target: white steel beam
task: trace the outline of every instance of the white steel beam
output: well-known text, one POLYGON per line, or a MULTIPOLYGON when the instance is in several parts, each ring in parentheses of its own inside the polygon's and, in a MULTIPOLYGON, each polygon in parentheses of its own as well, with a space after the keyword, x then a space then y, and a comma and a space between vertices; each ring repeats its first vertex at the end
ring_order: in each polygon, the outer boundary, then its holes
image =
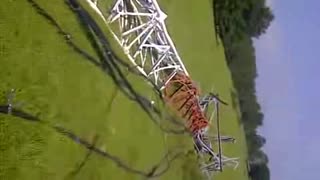
POLYGON ((145 75, 154 75, 154 77, 146 76, 156 84, 162 85, 165 84, 170 77, 171 72, 178 71, 182 71, 187 75, 189 75, 167 31, 165 24, 165 20, 167 16, 160 8, 156 0, 117 0, 112 10, 107 22, 113 27, 113 24, 119 23, 120 28, 113 30, 113 34, 116 38, 129 58, 134 64, 139 66, 138 70, 145 75), (140 64, 137 64, 139 59, 140 64), (167 69, 173 69, 170 71, 167 69))

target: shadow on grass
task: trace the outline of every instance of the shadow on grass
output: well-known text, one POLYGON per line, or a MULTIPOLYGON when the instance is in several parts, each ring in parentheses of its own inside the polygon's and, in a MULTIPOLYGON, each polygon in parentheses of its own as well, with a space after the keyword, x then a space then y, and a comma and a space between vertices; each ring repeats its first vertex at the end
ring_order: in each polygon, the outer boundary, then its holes
POLYGON ((230 93, 231 99, 232 108, 238 113, 236 113, 237 117, 237 120, 238 124, 242 124, 241 118, 239 112, 240 114, 239 99, 237 93, 234 91, 236 90, 230 89, 230 93))
POLYGON ((183 157, 185 153, 180 150, 172 151, 168 151, 162 158, 159 162, 152 166, 151 166, 150 170, 145 171, 136 169, 130 166, 124 161, 118 157, 109 153, 108 151, 104 151, 96 147, 95 144, 97 136, 94 141, 90 143, 90 142, 78 136, 73 132, 61 126, 51 125, 42 120, 37 117, 25 112, 18 109, 12 108, 10 115, 7 105, 0 105, 0 113, 9 115, 20 118, 27 121, 32 122, 41 123, 42 125, 46 125, 53 129, 56 132, 68 138, 75 143, 80 145, 88 150, 88 152, 82 162, 72 171, 66 176, 66 178, 74 176, 80 172, 82 168, 88 160, 91 154, 94 153, 98 155, 103 158, 110 160, 114 163, 120 168, 121 168, 127 172, 139 175, 146 178, 152 178, 161 176, 166 173, 169 169, 172 162, 180 157, 183 157))
POLYGON ((184 124, 172 116, 168 114, 164 114, 156 107, 154 107, 150 101, 135 90, 124 74, 121 70, 120 66, 127 68, 130 72, 142 77, 146 80, 151 84, 161 100, 163 101, 161 93, 157 87, 154 83, 137 72, 136 68, 131 66, 127 63, 118 57, 112 50, 108 41, 103 32, 95 21, 87 11, 81 6, 77 0, 66 0, 66 3, 71 10, 76 14, 81 25, 86 35, 92 46, 98 55, 99 59, 93 57, 73 43, 71 39, 71 35, 64 31, 55 20, 52 16, 51 16, 33 0, 27 0, 37 12, 41 15, 52 25, 56 28, 59 34, 63 35, 66 40, 66 43, 76 52, 87 59, 90 62, 99 68, 105 73, 112 78, 113 82, 117 85, 118 89, 124 94, 131 100, 136 102, 148 115, 153 122, 159 126, 162 131, 166 133, 177 134, 190 134, 189 130, 185 126, 184 124), (178 127, 174 129, 170 128, 164 128, 160 121, 163 119, 168 120, 178 126, 178 127))

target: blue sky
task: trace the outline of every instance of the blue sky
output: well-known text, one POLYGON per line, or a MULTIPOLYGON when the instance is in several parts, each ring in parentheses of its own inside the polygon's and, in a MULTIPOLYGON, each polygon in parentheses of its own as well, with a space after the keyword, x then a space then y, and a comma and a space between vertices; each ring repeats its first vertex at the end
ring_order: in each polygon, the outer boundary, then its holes
POLYGON ((258 98, 265 116, 264 124, 260 131, 267 139, 267 143, 264 148, 269 157, 269 166, 271 170, 271 180, 320 180, 320 121, 319 117, 320 107, 320 61, 319 57, 320 49, 320 0, 270 0, 268 1, 275 15, 275 19, 265 35, 255 40, 258 74, 256 81, 258 98))

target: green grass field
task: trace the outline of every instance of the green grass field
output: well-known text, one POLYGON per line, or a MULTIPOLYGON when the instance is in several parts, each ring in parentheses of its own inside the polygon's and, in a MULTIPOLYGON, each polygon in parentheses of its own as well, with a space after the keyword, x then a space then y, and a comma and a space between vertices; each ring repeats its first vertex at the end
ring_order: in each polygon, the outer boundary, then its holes
MULTIPOLYGON (((111 78, 74 51, 68 46, 63 38, 52 25, 35 11, 26 0, 2 0, 0 8, 0 105, 6 104, 6 93, 13 87, 17 92, 14 100, 17 108, 38 116, 43 123, 31 122, 5 115, 0 115, 0 179, 110 179, 114 180, 135 179, 142 179, 137 175, 126 172, 111 161, 93 153, 89 157, 81 169, 77 171, 81 163, 88 153, 86 149, 55 131, 52 126, 62 126, 88 141, 93 141, 94 137, 98 136, 96 146, 118 156, 128 164, 138 169, 147 170, 154 164, 160 160, 167 149, 172 149, 175 145, 191 149, 189 138, 170 135, 166 136, 150 119, 144 111, 134 102, 127 99, 112 82, 111 78)), ((203 94, 213 89, 225 100, 231 104, 233 91, 232 80, 224 58, 223 47, 216 44, 211 3, 207 0, 159 0, 160 5, 168 15, 167 24, 168 29, 179 53, 193 79, 199 83, 203 94)), ((237 143, 223 146, 225 155, 241 157, 240 167, 236 170, 227 170, 216 177, 222 180, 242 180, 248 179, 246 175, 246 149, 243 131, 238 119, 238 111, 237 106, 221 107, 221 125, 223 134, 231 135, 237 138, 237 143)), ((51 1, 45 0, 36 0, 48 13, 52 15, 63 29, 72 35, 72 41, 93 56, 97 57, 76 17, 62 0, 51 1)), ((172 164, 169 171, 159 179, 178 180, 194 179, 196 175, 195 160, 191 157, 179 159, 172 164)), ((139 77, 129 73, 128 78, 138 92, 150 97, 154 96, 152 89, 139 77)), ((110 6, 112 0, 101 0, 98 5, 105 9, 110 6)), ((114 42, 108 31, 107 27, 103 27, 105 32, 111 42, 114 42)), ((116 52, 123 57, 118 47, 113 43, 116 52)), ((102 27, 102 21, 96 16, 102 27)))

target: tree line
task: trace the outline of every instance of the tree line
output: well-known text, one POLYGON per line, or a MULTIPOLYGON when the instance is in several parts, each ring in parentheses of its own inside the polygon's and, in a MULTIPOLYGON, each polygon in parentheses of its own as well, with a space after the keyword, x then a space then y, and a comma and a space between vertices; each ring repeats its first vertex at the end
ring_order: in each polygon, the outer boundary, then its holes
POLYGON ((227 64, 231 72, 239 101, 241 114, 241 121, 244 127, 248 150, 249 155, 248 158, 249 175, 252 180, 270 180, 270 172, 268 166, 268 157, 261 149, 267 140, 257 133, 257 128, 262 125, 264 116, 257 100, 255 86, 255 79, 257 76, 255 49, 253 43, 253 38, 258 38, 265 33, 270 24, 273 20, 274 16, 271 10, 266 4, 266 0, 245 0, 241 1, 237 0, 214 0, 213 2, 214 18, 216 30, 216 35, 220 37, 224 47, 227 64))

